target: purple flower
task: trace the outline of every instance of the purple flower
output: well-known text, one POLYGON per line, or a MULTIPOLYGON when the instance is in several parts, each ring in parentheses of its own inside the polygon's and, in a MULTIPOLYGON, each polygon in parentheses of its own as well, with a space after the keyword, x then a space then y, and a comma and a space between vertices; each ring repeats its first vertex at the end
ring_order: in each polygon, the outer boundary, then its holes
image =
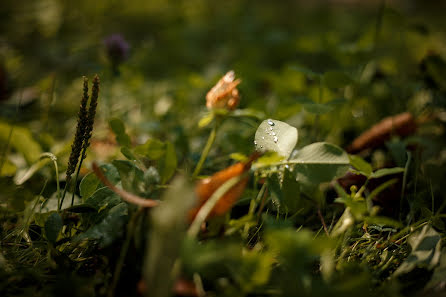
POLYGON ((130 45, 128 43, 121 34, 112 34, 105 38, 103 42, 105 46, 106 50, 106 52, 110 60, 114 65, 118 65, 124 61, 128 58, 130 49, 130 45))

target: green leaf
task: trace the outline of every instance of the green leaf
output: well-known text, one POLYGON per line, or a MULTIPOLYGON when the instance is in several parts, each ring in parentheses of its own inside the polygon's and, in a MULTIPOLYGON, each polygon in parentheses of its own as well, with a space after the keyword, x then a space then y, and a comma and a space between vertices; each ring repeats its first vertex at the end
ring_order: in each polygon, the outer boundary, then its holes
POLYGON ((441 235, 436 231, 429 225, 425 225, 420 231, 414 233, 409 236, 408 241, 412 249, 411 253, 406 259, 394 273, 393 276, 396 276, 408 273, 417 267, 424 268, 431 270, 438 264, 440 260, 441 250, 441 235))
POLYGON ((39 159, 42 152, 42 149, 39 143, 34 140, 31 133, 28 129, 17 126, 13 127, 6 123, 0 121, 0 142, 1 144, 0 149, 4 149, 4 147, 9 140, 9 145, 13 148, 18 152, 22 154, 28 163, 29 164, 36 162, 39 159))
POLYGON ((372 173, 373 170, 371 165, 360 157, 355 155, 349 155, 350 164, 361 174, 367 177, 369 177, 372 173))
POLYGON ((103 188, 98 189, 94 194, 85 200, 85 204, 88 204, 94 207, 99 210, 112 207, 118 204, 122 201, 120 197, 107 187, 103 187, 103 188))
POLYGON ((144 178, 144 172, 139 168, 133 162, 126 160, 115 160, 111 163, 117 168, 121 179, 122 188, 127 191, 134 193, 142 194, 146 192, 146 184, 144 178))
POLYGON ((100 248, 103 248, 111 244, 116 239, 121 236, 128 212, 128 208, 126 203, 120 203, 110 209, 105 217, 97 224, 88 229, 87 231, 75 238, 75 242, 83 240, 93 240, 98 242, 100 248))
POLYGON ((290 170, 286 169, 284 171, 282 186, 282 204, 285 209, 288 213, 294 213, 298 211, 302 207, 301 192, 300 185, 296 180, 293 173, 290 170))
POLYGON ((255 145, 257 150, 262 152, 269 151, 273 151, 286 158, 289 156, 296 145, 298 138, 298 132, 296 128, 291 126, 286 123, 277 120, 267 119, 262 122, 258 128, 255 134, 255 145))
POLYGON ((46 237, 51 243, 55 243, 61 230, 63 226, 63 222, 61 216, 56 212, 52 212, 46 220, 44 230, 45 228, 45 233, 46 237))
POLYGON ((321 183, 330 181, 345 174, 348 170, 350 162, 347 153, 337 146, 323 142, 314 143, 304 147, 298 151, 288 163, 296 164, 295 169, 296 179, 306 187, 305 191, 308 193, 313 188, 321 183))
POLYGON ((210 112, 206 114, 199 120, 198 126, 199 128, 203 128, 207 126, 212 122, 214 118, 214 113, 212 112, 210 112))
POLYGON ((100 165, 101 170, 103 173, 112 184, 116 185, 120 180, 120 175, 116 167, 111 164, 108 163, 100 165))
POLYGON ((130 148, 123 146, 125 147, 122 147, 120 151, 121 151, 121 152, 128 160, 133 161, 138 159, 134 154, 130 148))
POLYGON ((324 72, 323 79, 324 83, 327 87, 335 89, 336 88, 340 88, 353 83, 353 81, 351 77, 344 73, 339 71, 329 71, 325 73, 324 72))
POLYGON ((396 167, 392 168, 386 168, 380 169, 376 171, 371 174, 370 178, 378 178, 399 173, 401 173, 405 171, 405 169, 400 167, 396 167))
POLYGON ((124 123, 119 119, 118 118, 114 118, 109 121, 109 124, 113 132, 115 133, 116 137, 116 141, 122 146, 130 146, 131 142, 130 137, 126 134, 125 129, 124 123))
POLYGON ((172 143, 168 142, 166 144, 166 152, 163 158, 160 160, 159 165, 159 171, 161 179, 161 183, 164 184, 172 177, 175 172, 177 165, 177 159, 175 149, 172 143))
POLYGON ((81 196, 84 201, 92 195, 97 189, 100 182, 99 180, 94 173, 88 173, 82 180, 79 186, 81 196))
POLYGON ((165 155, 166 151, 166 146, 163 142, 156 139, 149 139, 143 144, 136 147, 135 146, 134 152, 138 154, 146 157, 152 160, 158 160, 165 155))

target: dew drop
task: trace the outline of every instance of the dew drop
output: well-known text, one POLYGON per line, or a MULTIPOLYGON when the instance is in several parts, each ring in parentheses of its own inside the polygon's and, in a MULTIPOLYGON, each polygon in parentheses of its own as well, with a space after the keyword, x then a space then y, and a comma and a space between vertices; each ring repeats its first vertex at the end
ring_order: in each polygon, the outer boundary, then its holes
POLYGON ((266 139, 264 138, 266 137, 262 136, 262 140, 266 139))
POLYGON ((274 132, 271 133, 272 136, 276 136, 276 133, 274 132))
POLYGON ((274 128, 270 127, 270 131, 274 130, 272 129, 274 128))
POLYGON ((276 144, 278 141, 278 137, 276 136, 274 136, 273 140, 276 144))
POLYGON ((287 163, 285 166, 286 169, 289 169, 289 165, 287 163))
POLYGON ((254 141, 254 144, 257 145, 257 141, 254 141))
POLYGON ((274 126, 275 124, 272 120, 268 120, 267 122, 270 126, 274 126))

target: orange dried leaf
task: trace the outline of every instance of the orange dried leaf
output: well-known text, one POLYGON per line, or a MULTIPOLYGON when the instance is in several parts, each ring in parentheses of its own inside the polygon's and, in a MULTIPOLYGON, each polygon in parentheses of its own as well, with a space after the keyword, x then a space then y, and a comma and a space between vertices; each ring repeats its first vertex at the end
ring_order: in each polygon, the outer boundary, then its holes
POLYGON ((351 145, 347 149, 347 153, 357 153, 369 148, 373 148, 377 147, 381 145, 386 141, 393 135, 406 136, 411 134, 415 132, 417 125, 415 120, 411 113, 405 112, 391 117, 386 117, 381 121, 373 126, 368 130, 363 133, 353 141, 351 145))
MULTIPOLYGON (((212 195, 217 189, 230 179, 234 177, 240 176, 250 169, 252 162, 259 157, 259 153, 254 153, 247 162, 243 162, 237 163, 216 173, 210 177, 198 181, 195 189, 198 199, 198 206, 190 211, 190 219, 193 220, 200 209, 204 204, 212 195)), ((243 192, 249 179, 248 177, 245 177, 236 184, 222 196, 214 207, 209 215, 210 217, 222 215, 229 211, 241 195, 243 192)))

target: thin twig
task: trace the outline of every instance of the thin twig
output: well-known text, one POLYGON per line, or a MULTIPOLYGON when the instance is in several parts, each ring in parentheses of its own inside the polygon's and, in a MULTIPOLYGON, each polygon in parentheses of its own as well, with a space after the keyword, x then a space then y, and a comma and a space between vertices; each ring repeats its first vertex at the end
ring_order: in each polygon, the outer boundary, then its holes
POLYGON ((327 236, 329 236, 329 233, 324 219, 321 212, 320 208, 318 206, 318 215, 320 219, 324 230, 327 236))
POLYGON ((108 187, 114 192, 118 195, 124 200, 132 204, 134 204, 143 207, 153 207, 159 205, 159 201, 144 198, 128 192, 122 189, 118 188, 109 181, 104 175, 98 165, 94 162, 92 164, 92 168, 97 177, 99 178, 102 183, 108 187))

